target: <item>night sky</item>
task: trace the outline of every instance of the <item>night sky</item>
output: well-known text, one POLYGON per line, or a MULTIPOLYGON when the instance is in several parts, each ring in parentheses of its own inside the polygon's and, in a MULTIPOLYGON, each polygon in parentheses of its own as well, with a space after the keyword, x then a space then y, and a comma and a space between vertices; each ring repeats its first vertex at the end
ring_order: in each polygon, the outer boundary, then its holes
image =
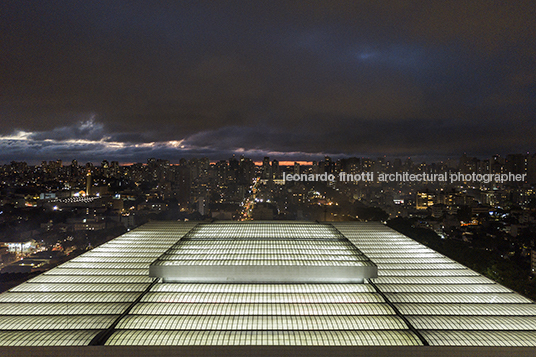
POLYGON ((100 162, 104 159, 144 163, 149 156, 177 161, 182 157, 229 158, 233 153, 259 159, 266 155, 283 160, 316 160, 326 155, 341 156, 457 157, 464 152, 476 156, 536 151, 536 2, 532 1, 221 1, 36 1, 4 0, 0 2, 0 162, 23 160, 31 163, 56 159, 100 162))

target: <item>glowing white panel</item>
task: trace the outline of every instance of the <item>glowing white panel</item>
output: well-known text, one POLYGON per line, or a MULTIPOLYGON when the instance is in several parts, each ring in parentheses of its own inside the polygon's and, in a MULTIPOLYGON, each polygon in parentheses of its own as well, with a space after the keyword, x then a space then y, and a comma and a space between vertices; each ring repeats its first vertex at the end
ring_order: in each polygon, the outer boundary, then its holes
POLYGON ((401 293, 397 294, 387 293, 386 295, 391 302, 398 303, 476 303, 504 304, 513 303, 530 303, 530 300, 515 293, 506 294, 486 294, 464 293, 456 293, 440 294, 434 293, 430 294, 424 293, 401 293))
POLYGON ((418 292, 425 293, 511 293, 512 291, 498 284, 487 284, 479 285, 475 284, 457 285, 411 285, 395 284, 391 285, 383 284, 378 284, 378 286, 382 292, 387 293, 420 293, 418 292))
POLYGON ((132 302, 141 294, 137 293, 14 293, 8 292, 0 295, 0 303, 6 302, 25 303, 74 303, 83 302, 90 303, 113 302, 132 302))
POLYGON ((73 261, 62 264, 60 269, 70 269, 68 268, 75 269, 145 269, 150 265, 147 263, 116 263, 112 262, 112 263, 101 261, 103 262, 77 262, 73 261))
MULTIPOLYGON (((129 303, 98 303, 96 304, 90 303, 10 303, 2 303, 0 306, 2 315, 114 315, 112 314, 118 315, 123 313, 129 305, 129 303)), ((30 325, 25 328, 31 327, 30 325)))
MULTIPOLYGON (((175 222, 153 222, 117 238, 0 295, 0 345, 55 346, 87 345, 97 333, 106 329, 137 299, 141 299, 121 321, 107 345, 245 345, 392 346, 421 345, 420 341, 371 284, 313 283, 251 283, 158 283, 144 294, 152 279, 147 274, 147 266, 165 253, 166 262, 185 261, 211 264, 222 261, 235 264, 257 262, 283 267, 289 263, 315 262, 331 267, 343 264, 367 262, 367 258, 380 266, 380 276, 372 281, 431 345, 456 346, 536 346, 536 304, 525 298, 434 251, 380 224, 352 223, 335 223, 341 233, 324 224, 284 222, 242 223, 235 222, 204 224, 198 227, 202 234, 201 238, 184 237, 195 224, 175 222)), ((302 265, 309 269, 315 265, 302 265)))
POLYGON ((133 256, 129 255, 128 257, 111 255, 104 256, 86 255, 84 255, 71 260, 70 262, 77 263, 99 263, 103 262, 112 263, 142 263, 149 264, 155 260, 155 257, 137 256, 133 256))
POLYGON ((254 293, 312 293, 316 294, 323 293, 371 293, 375 292, 374 288, 368 284, 198 284, 176 283, 160 283, 153 286, 151 292, 176 292, 199 293, 243 293, 247 294, 254 293))
POLYGON ((475 276, 479 276, 480 274, 468 269, 437 270, 429 269, 430 270, 424 269, 384 269, 386 270, 378 269, 378 277, 387 277, 391 276, 396 277, 408 277, 412 276, 417 277, 442 277, 440 276, 449 277, 456 277, 475 276))
POLYGON ((116 275, 52 275, 42 274, 28 281, 30 283, 83 283, 81 284, 90 283, 98 283, 121 284, 128 283, 132 284, 141 283, 150 283, 154 280, 147 276, 136 276, 128 275, 130 276, 116 275))
POLYGON ((407 318, 415 328, 420 329, 451 330, 536 330, 536 317, 532 316, 515 317, 505 316, 459 316, 408 316, 407 318))
POLYGON ((237 315, 241 316, 248 315, 268 315, 272 316, 283 315, 389 315, 395 315, 395 312, 386 303, 326 303, 304 304, 299 303, 285 304, 240 303, 219 304, 195 303, 140 303, 135 306, 131 313, 135 315, 219 315, 228 316, 237 315))
POLYGON ((536 347, 536 331, 455 331, 426 331, 420 331, 424 336, 431 346, 517 346, 525 346, 536 347))
POLYGON ((402 330, 408 328, 398 316, 198 316, 135 315, 126 317, 118 324, 117 329, 160 330, 228 330, 247 330, 251 331, 270 330, 382 330, 402 330))
POLYGON ((494 316, 500 315, 519 316, 536 316, 536 304, 524 303, 519 304, 396 304, 396 307, 405 315, 471 315, 494 316))
POLYGON ((270 294, 256 293, 258 294, 224 293, 148 293, 142 298, 141 302, 183 303, 370 303, 380 303, 384 301, 380 295, 375 293, 320 293, 310 294, 306 293, 300 294, 278 293, 270 294))
POLYGON ((85 329, 107 329, 117 317, 117 315, 89 315, 73 316, 64 315, 60 316, 13 316, 8 319, 4 319, 0 320, 0 330, 22 330, 30 328, 33 330, 62 330, 85 329))
POLYGON ((268 224, 245 223, 241 224, 219 224, 201 224, 185 236, 150 266, 149 276, 161 278, 167 282, 219 282, 251 283, 260 282, 265 283, 276 282, 283 283, 300 282, 363 283, 364 279, 377 277, 377 267, 347 240, 336 231, 332 226, 320 224, 294 224, 290 223, 268 224), (293 254, 255 254, 246 252, 243 250, 258 247, 274 249, 281 245, 288 249, 289 244, 297 247, 293 254), (188 249, 204 246, 214 251, 216 245, 227 248, 226 253, 211 254, 188 254, 188 249), (318 242, 344 248, 344 254, 335 255, 314 249, 318 242))
POLYGON ((411 284, 415 285, 438 284, 444 284, 442 285, 451 284, 497 284, 489 279, 482 276, 475 275, 467 277, 463 276, 459 277, 440 277, 436 276, 428 277, 409 277, 399 276, 393 277, 386 276, 375 279, 376 284, 411 284))
POLYGON ((147 289, 150 284, 115 284, 97 283, 75 284, 49 284, 29 283, 25 283, 9 290, 12 292, 141 292, 147 289))
POLYGON ((462 270, 469 270, 464 266, 454 262, 450 264, 431 263, 411 264, 399 264, 381 263, 377 263, 379 269, 388 270, 401 270, 405 269, 410 270, 410 269, 417 270, 422 270, 426 269, 431 270, 453 270, 457 269, 462 270))
POLYGON ((105 268, 97 269, 86 269, 64 268, 58 267, 43 274, 47 275, 59 275, 63 276, 70 275, 94 275, 98 276, 115 275, 136 275, 147 276, 147 269, 103 269, 105 268))
POLYGON ((421 344, 417 337, 409 331, 390 330, 386 331, 360 331, 356 330, 346 331, 172 331, 123 330, 115 332, 105 345, 190 345, 207 346, 214 345, 218 346, 259 345, 269 346, 274 345, 305 346, 417 346, 421 344))

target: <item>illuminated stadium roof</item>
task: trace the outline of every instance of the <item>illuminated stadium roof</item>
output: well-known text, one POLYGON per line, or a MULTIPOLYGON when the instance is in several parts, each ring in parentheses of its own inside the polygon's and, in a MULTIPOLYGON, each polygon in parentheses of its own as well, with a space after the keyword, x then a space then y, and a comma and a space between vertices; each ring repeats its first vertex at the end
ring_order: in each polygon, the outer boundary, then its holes
POLYGON ((320 283, 324 282, 363 283, 365 278, 377 278, 377 267, 360 251, 331 225, 309 224, 260 224, 218 224, 200 225, 195 227, 154 262, 150 265, 150 276, 162 278, 163 282, 268 283, 320 283))
MULTIPOLYGON (((362 346, 414 347, 416 351, 432 351, 435 355, 442 349, 422 346, 536 346, 536 305, 530 300, 494 282, 450 259, 381 224, 369 223, 255 222, 196 223, 184 222, 152 222, 125 234, 0 295, 0 346, 95 346, 362 346), (333 280, 291 282, 282 274, 280 282, 275 281, 269 270, 269 281, 239 282, 206 282, 202 274, 190 275, 188 282, 165 282, 160 278, 149 278, 149 266, 172 262, 182 267, 257 267, 256 274, 274 266, 311 269, 316 267, 377 266, 378 277, 361 283, 337 281, 337 274, 332 276, 333 280)), ((529 355, 536 350, 530 349, 508 349, 529 355)))

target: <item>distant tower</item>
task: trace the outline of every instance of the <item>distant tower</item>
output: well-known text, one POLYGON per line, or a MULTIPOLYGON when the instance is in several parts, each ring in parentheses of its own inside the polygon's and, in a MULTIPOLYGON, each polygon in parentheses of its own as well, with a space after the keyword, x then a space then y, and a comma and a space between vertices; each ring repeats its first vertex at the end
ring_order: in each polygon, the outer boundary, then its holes
POLYGON ((92 171, 88 170, 86 178, 86 197, 90 196, 91 178, 91 172, 92 171))
POLYGON ((279 164, 278 160, 275 160, 275 158, 272 162, 272 174, 274 179, 279 179, 281 175, 280 170, 279 164))
POLYGON ((269 179, 272 177, 271 168, 270 164, 269 157, 264 157, 262 168, 262 178, 265 179, 269 179))

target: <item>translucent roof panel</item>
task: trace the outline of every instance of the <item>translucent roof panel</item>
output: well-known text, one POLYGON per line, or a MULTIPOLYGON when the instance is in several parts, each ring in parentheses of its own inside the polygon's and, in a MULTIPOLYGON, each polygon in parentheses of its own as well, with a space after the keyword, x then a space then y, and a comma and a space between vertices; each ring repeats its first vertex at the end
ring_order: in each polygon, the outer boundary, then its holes
POLYGON ((151 222, 89 251, 0 295, 0 346, 71 346, 88 345, 91 341, 109 345, 260 346, 420 346, 422 338, 433 346, 536 346, 536 303, 381 224, 371 223, 342 223, 286 222, 227 222, 213 223, 151 222), (379 267, 378 278, 356 282, 282 282, 280 273, 275 281, 251 282, 175 282, 155 281, 148 275, 149 265, 158 259, 166 264, 202 268, 212 265, 266 269, 273 267, 287 269, 290 263, 307 270, 308 275, 318 267, 310 262, 325 264, 331 268, 347 268, 348 264, 373 264, 379 267), (109 330, 116 321, 115 330, 109 330))
POLYGON ((50 283, 54 284, 61 283, 80 283, 84 284, 89 283, 104 283, 123 284, 128 283, 132 284, 141 283, 150 283, 153 279, 147 276, 132 276, 110 275, 52 275, 42 274, 28 281, 31 283, 50 283))
MULTIPOLYGON (((331 225, 315 223, 294 224, 290 223, 271 224, 265 223, 223 224, 217 223, 207 224, 203 223, 194 228, 150 265, 149 276, 160 278, 167 282, 193 282, 222 283, 230 281, 241 283, 274 282, 290 283, 327 282, 363 282, 365 278, 377 278, 377 267, 360 251, 331 225), (341 250, 333 254, 333 247, 337 247, 341 250), (306 267, 315 267, 314 271, 302 268, 306 267), (287 251, 276 251, 283 246, 287 251), (319 249, 324 246, 330 250, 319 249)), ((129 265, 124 268, 134 268, 129 265)))
POLYGON ((256 331, 263 330, 376 330, 406 329, 407 327, 399 317, 395 316, 282 316, 198 316, 170 316, 162 315, 156 316, 145 315, 141 316, 128 316, 122 320, 116 328, 121 329, 147 329, 198 330, 252 330, 256 331))
POLYGON ((83 346, 88 345, 93 338, 99 333, 99 330, 35 330, 31 331, 0 331, 0 346, 83 346))
POLYGON ((2 315, 110 315, 114 314, 119 315, 123 313, 128 307, 130 303, 100 303, 96 304, 88 303, 70 303, 4 303, 0 304, 0 311, 2 315))
POLYGON ((99 283, 71 284, 66 283, 62 284, 53 284, 25 283, 9 290, 12 292, 141 292, 147 289, 150 284, 121 284, 99 283))
POLYGON ((383 284, 401 284, 424 285, 432 284, 451 285, 455 284, 459 285, 472 284, 497 284, 489 279, 485 277, 477 275, 471 275, 473 276, 451 277, 432 276, 430 277, 415 277, 393 276, 385 276, 379 277, 374 280, 378 285, 383 284))
POLYGON ((81 269, 69 268, 64 268, 57 267, 43 274, 47 275, 58 275, 62 276, 71 275, 95 275, 99 276, 114 275, 130 275, 147 276, 147 269, 130 269, 120 268, 116 269, 96 268, 81 269))
POLYGON ((421 270, 425 269, 430 270, 468 270, 467 268, 460 264, 453 262, 449 264, 437 263, 417 263, 419 264, 399 263, 393 264, 383 262, 385 263, 376 263, 380 269, 385 270, 404 270, 402 269, 411 270, 421 270))
POLYGON ((380 295, 375 293, 304 293, 300 294, 278 293, 252 293, 248 294, 234 293, 148 293, 142 297, 142 302, 189 303, 370 303, 375 303, 384 302, 380 295))
POLYGON ((453 330, 536 330, 536 317, 532 316, 515 317, 505 316, 459 316, 410 316, 406 317, 415 328, 420 329, 453 330))
POLYGON ((443 276, 447 277, 468 276, 478 276, 481 275, 477 273, 468 269, 454 269, 450 270, 430 269, 426 269, 426 267, 421 267, 421 269, 383 269, 379 267, 378 272, 378 277, 397 276, 423 276, 432 277, 443 276))
POLYGON ((457 346, 525 346, 533 344, 521 341, 536 332, 536 305, 526 298, 488 279, 460 264, 424 246, 381 224, 349 223, 340 222, 332 224, 378 266, 378 278, 374 280, 376 286, 407 320, 432 345, 457 346))
POLYGON ((424 285, 388 284, 377 284, 382 292, 391 293, 444 293, 511 293, 512 291, 498 284, 466 284, 456 285, 452 284, 448 285, 434 285, 430 284, 424 285))
POLYGON ((187 233, 195 224, 184 224, 176 222, 172 224, 149 224, 104 244, 22 284, 0 295, 0 345, 19 346, 67 346, 86 345, 100 332, 106 331, 148 288, 153 280, 148 275, 149 264, 187 233))
POLYGON ((262 345, 266 346, 275 345, 312 346, 417 346, 422 344, 412 332, 395 330, 383 331, 359 331, 355 330, 349 331, 288 331, 191 331, 157 330, 153 331, 143 330, 124 330, 115 332, 107 342, 107 345, 209 345, 223 346, 228 345, 234 346, 243 345, 262 345))
POLYGON ((0 319, 0 330, 22 330, 30 328, 33 330, 61 330, 84 329, 105 329, 109 327, 118 316, 119 315, 73 315, 63 315, 59 316, 12 316, 8 319, 0 319))
POLYGON ((342 257, 339 259, 324 259, 320 258, 315 260, 311 259, 278 259, 276 257, 273 259, 259 259, 255 260, 237 259, 221 259, 207 260, 203 259, 195 260, 174 260, 158 261, 152 264, 152 266, 210 266, 214 265, 221 266, 290 266, 317 266, 322 267, 347 266, 352 267, 375 266, 370 261, 346 260, 342 257))
POLYGON ((93 255, 89 256, 80 256, 70 261, 73 263, 93 263, 98 262, 121 263, 152 263, 155 259, 154 257, 138 256, 133 256, 129 255, 126 257, 113 255, 103 256, 98 256, 93 255))
POLYGON ((376 290, 369 284, 202 284, 160 283, 154 285, 151 290, 153 292, 173 292, 204 293, 285 293, 289 294, 296 293, 311 293, 315 294, 322 293, 364 293, 362 292, 372 293, 376 290))
POLYGON ((126 263, 104 262, 106 261, 98 262, 85 262, 73 261, 62 264, 61 268, 68 269, 146 269, 150 265, 146 263, 126 263))
MULTIPOLYGON (((225 257, 230 260, 278 260, 276 261, 288 260, 293 261, 297 259, 308 260, 318 260, 331 261, 335 260, 352 261, 367 261, 368 259, 363 255, 352 254, 352 252, 342 251, 336 254, 326 254, 326 253, 313 250, 302 250, 286 253, 275 250, 271 253, 262 252, 248 253, 250 252, 231 253, 225 254, 225 257)), ((190 252, 181 251, 174 254, 164 254, 160 257, 165 260, 172 261, 199 260, 205 260, 210 261, 217 260, 221 260, 223 252, 215 250, 211 255, 205 252, 201 254, 194 254, 190 252)))
POLYGON ((463 293, 456 293, 440 294, 434 293, 430 294, 426 293, 387 293, 386 295, 391 302, 398 303, 476 303, 502 304, 519 303, 530 303, 530 300, 520 295, 512 293, 508 294, 463 293))
POLYGON ((323 239, 330 238, 338 238, 329 226, 325 225, 320 225, 313 223, 304 223, 300 224, 286 223, 277 224, 265 223, 256 223, 235 224, 216 223, 208 225, 203 225, 196 231, 195 238, 211 238, 209 239, 221 238, 240 237, 253 239, 258 238, 269 238, 273 239, 284 238, 304 238, 308 239, 313 238, 323 239))
POLYGON ((466 315, 489 316, 505 315, 512 316, 536 316, 536 304, 524 303, 526 304, 396 304, 397 309, 405 315, 466 315))
POLYGON ((255 303, 186 303, 182 304, 178 303, 138 303, 131 312, 131 314, 142 315, 225 315, 230 316, 237 315, 241 316, 246 315, 270 315, 274 316, 281 315, 388 315, 393 315, 396 313, 386 303, 343 303, 339 304, 327 303, 304 304, 300 303, 285 304, 255 303))
POLYGON ((25 303, 67 303, 74 302, 72 303, 81 302, 94 303, 109 302, 133 302, 141 293, 84 293, 82 292, 72 293, 17 293, 7 292, 0 295, 0 303, 6 302, 25 303))
POLYGON ((421 332, 431 346, 517 346, 525 346, 536 347, 536 331, 490 331, 486 330, 482 331, 439 331, 435 330, 427 331, 426 330, 421 332))

